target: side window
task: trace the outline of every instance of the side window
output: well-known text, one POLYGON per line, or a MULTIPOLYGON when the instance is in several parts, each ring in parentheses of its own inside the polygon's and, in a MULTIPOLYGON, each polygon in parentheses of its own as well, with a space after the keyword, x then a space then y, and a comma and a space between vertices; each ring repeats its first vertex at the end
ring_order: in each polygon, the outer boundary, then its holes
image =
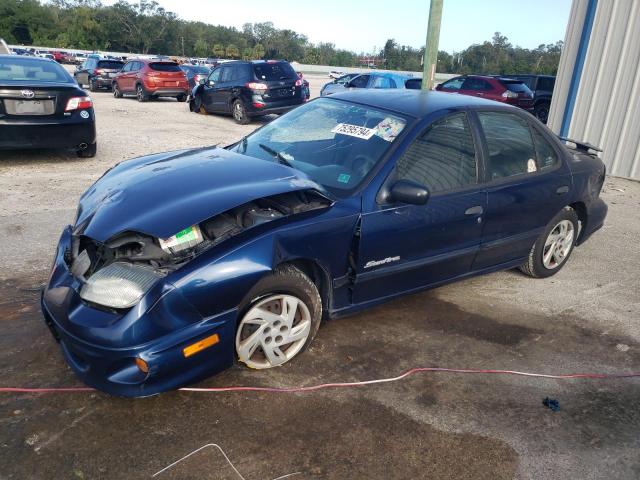
POLYGON ((357 88, 366 88, 369 81, 369 75, 362 75, 355 77, 351 82, 350 86, 357 88))
POLYGON ((553 168, 558 162, 558 158, 556 153, 552 146, 548 142, 535 128, 531 129, 534 141, 536 153, 537 153, 537 164, 539 169, 543 171, 553 168))
POLYGON ((218 68, 214 70, 213 70, 208 79, 209 81, 218 82, 220 81, 221 74, 222 70, 222 68, 218 68))
POLYGON ((450 90, 459 90, 466 79, 463 77, 459 77, 450 80, 442 84, 442 88, 450 90))
POLYGON ((131 62, 130 72, 135 72, 139 70, 140 70, 141 65, 140 62, 131 62))
POLYGON ((540 77, 538 80, 537 90, 547 91, 552 92, 554 88, 555 79, 554 78, 546 77, 540 77))
POLYGON ((127 72, 131 71, 132 62, 128 62, 123 68, 122 70, 123 72, 127 72))
POLYGON ((391 84, 389 78, 377 76, 375 76, 372 83, 371 88, 391 88, 391 84))
POLYGON ((488 169, 491 179, 503 178, 522 174, 533 173, 537 171, 536 156, 530 128, 526 121, 515 114, 496 112, 478 112, 479 117, 486 141, 489 154, 489 165, 488 169))
POLYGON ((487 91, 492 90, 492 86, 486 81, 482 79, 476 78, 467 78, 461 88, 461 89, 466 90, 487 91))
POLYGON ((223 83, 230 81, 231 79, 233 68, 228 67, 224 67, 221 69, 220 82, 223 83))
POLYGON ((412 180, 425 186, 433 193, 451 190, 477 183, 477 164, 472 135, 466 113, 459 113, 447 117, 432 124, 409 146, 397 163, 396 170, 399 179, 412 180))

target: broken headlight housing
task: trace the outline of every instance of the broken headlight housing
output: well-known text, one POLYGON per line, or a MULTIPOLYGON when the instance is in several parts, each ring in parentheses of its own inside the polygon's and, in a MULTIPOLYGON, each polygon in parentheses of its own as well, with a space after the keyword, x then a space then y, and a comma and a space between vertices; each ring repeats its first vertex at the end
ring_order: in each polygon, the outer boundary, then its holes
POLYGON ((142 297, 162 276, 149 267, 120 262, 116 262, 108 265, 94 273, 81 288, 80 297, 86 301, 108 307, 122 309, 134 306, 142 297))

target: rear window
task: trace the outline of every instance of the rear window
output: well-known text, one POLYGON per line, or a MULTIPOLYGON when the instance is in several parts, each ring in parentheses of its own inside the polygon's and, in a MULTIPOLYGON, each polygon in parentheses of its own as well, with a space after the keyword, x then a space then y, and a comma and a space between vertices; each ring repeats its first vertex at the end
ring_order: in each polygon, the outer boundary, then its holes
POLYGON ((253 66, 254 73, 257 79, 267 81, 274 81, 288 79, 296 79, 298 78, 296 73, 289 63, 285 62, 278 62, 274 63, 267 63, 257 64, 253 66))
POLYGON ((97 65, 98 68, 109 69, 115 69, 119 70, 123 67, 124 63, 123 62, 115 61, 99 61, 97 65))
POLYGON ((504 87, 513 92, 520 93, 529 93, 530 89, 526 85, 520 81, 514 80, 509 80, 499 79, 500 82, 504 87))
POLYGON ((178 65, 179 64, 168 62, 155 62, 148 64, 150 68, 155 71, 170 72, 181 72, 181 70, 178 65))
POLYGON ((0 81, 17 81, 15 82, 33 81, 57 83, 62 82, 72 84, 73 80, 63 67, 56 63, 48 60, 43 60, 31 59, 16 55, 17 59, 5 57, 0 58, 0 81))

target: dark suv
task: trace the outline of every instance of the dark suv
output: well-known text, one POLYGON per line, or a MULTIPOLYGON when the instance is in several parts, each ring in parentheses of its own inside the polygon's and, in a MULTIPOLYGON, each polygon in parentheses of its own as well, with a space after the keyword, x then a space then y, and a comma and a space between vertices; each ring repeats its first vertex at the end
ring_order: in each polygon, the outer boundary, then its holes
POLYGON ((125 94, 135 94, 139 102, 143 102, 152 98, 165 97, 175 97, 180 102, 186 101, 189 91, 187 78, 185 74, 175 62, 158 59, 134 59, 127 62, 123 68, 113 79, 112 86, 114 97, 120 98, 125 94))
POLYGON ((528 86, 529 89, 533 91, 534 97, 534 115, 545 124, 547 122, 552 95, 555 84, 555 76, 545 75, 524 74, 522 75, 506 75, 503 77, 514 79, 521 81, 528 86))
POLYGON ((101 88, 111 89, 113 78, 124 66, 124 62, 116 60, 93 58, 88 58, 82 65, 78 67, 74 73, 74 77, 77 83, 82 87, 88 85, 91 92, 94 92, 101 88))
POLYGON ((232 61, 221 64, 214 69, 209 76, 193 89, 190 101, 190 110, 194 112, 231 114, 237 123, 248 124, 253 116, 283 113, 305 102, 306 98, 303 88, 303 81, 288 62, 277 60, 259 61, 232 61))

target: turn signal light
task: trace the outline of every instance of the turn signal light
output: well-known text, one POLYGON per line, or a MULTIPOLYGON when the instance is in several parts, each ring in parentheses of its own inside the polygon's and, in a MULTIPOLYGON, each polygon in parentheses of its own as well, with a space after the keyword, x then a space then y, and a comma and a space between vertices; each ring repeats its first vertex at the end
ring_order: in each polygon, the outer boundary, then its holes
POLYGON ((137 357, 136 359, 135 357, 135 363, 139 370, 142 372, 146 374, 149 372, 149 368, 147 363, 141 358, 137 357))
POLYGON ((184 348, 183 353, 184 357, 189 357, 207 348, 219 343, 219 338, 218 334, 214 334, 201 340, 184 348))
POLYGON ((69 111, 81 109, 87 109, 92 107, 92 101, 90 97, 73 97, 68 100, 65 111, 69 111))

